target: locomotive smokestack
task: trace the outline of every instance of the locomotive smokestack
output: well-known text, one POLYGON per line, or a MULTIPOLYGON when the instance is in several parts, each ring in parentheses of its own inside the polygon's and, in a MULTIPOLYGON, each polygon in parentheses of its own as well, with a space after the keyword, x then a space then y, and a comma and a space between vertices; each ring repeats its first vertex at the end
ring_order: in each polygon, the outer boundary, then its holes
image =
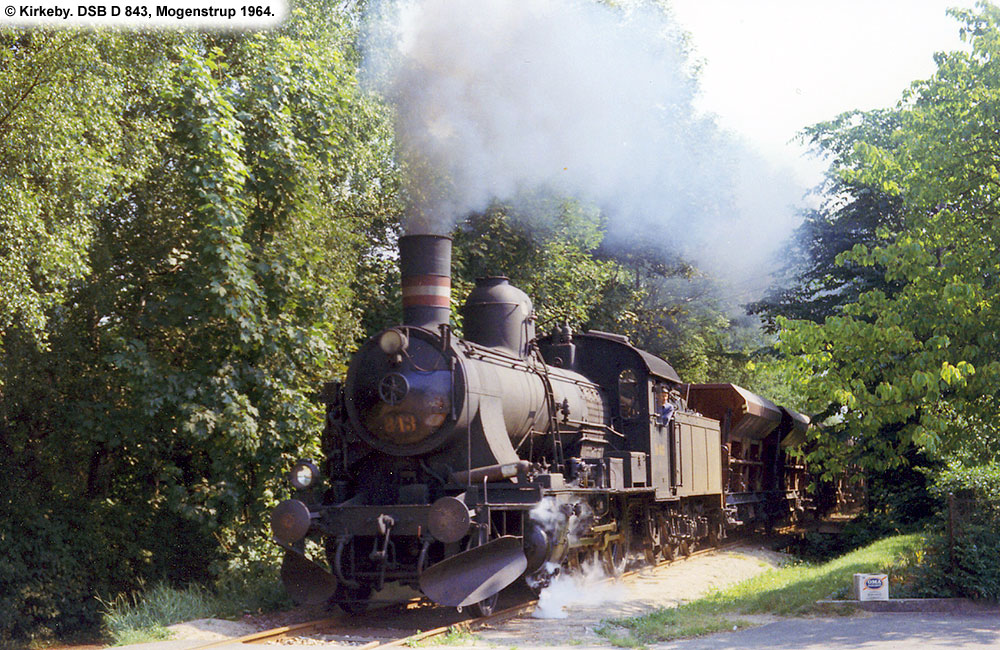
POLYGON ((399 238, 399 245, 404 325, 436 329, 438 325, 448 323, 450 319, 450 272, 452 239, 443 235, 408 235, 399 238))

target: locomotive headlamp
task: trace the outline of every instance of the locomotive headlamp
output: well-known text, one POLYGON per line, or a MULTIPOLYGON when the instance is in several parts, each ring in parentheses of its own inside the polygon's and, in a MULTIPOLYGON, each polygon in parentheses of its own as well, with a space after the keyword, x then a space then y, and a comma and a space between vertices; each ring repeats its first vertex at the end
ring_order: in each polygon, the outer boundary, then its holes
POLYGON ((383 352, 388 355, 396 355, 400 354, 407 349, 408 343, 408 339, 405 333, 401 329, 391 328, 382 333, 378 340, 378 345, 383 352))
POLYGON ((288 479, 294 488, 302 490, 311 487, 316 481, 319 475, 319 469, 311 460, 300 460, 293 466, 288 479))

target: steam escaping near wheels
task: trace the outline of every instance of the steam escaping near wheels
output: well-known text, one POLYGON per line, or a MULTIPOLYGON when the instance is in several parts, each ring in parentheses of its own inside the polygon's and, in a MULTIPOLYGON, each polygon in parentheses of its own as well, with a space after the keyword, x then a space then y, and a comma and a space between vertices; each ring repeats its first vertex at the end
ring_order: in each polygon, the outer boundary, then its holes
POLYGON ((574 606, 596 606, 624 601, 627 589, 620 582, 610 582, 600 561, 593 560, 582 563, 578 571, 561 573, 551 580, 548 586, 541 590, 536 607, 532 614, 532 618, 547 619, 561 619, 569 617, 568 609, 574 606))

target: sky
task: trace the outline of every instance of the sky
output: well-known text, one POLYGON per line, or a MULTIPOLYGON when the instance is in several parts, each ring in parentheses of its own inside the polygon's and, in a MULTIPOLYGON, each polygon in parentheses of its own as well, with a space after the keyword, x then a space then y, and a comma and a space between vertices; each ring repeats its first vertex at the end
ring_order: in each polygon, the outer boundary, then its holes
POLYGON ((694 58, 702 63, 700 109, 716 114, 719 124, 747 139, 754 148, 777 166, 787 167, 806 188, 818 184, 824 165, 806 154, 805 147, 790 142, 803 127, 832 118, 845 110, 893 107, 912 81, 928 77, 935 71, 934 52, 960 49, 959 22, 945 12, 950 7, 973 7, 975 0, 672 0, 671 6, 679 24, 690 34, 694 58))

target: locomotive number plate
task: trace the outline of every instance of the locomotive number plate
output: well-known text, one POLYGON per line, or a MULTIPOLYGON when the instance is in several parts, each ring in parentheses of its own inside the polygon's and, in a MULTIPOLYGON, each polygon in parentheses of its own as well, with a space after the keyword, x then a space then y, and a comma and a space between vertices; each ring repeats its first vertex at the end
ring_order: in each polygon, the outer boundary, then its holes
POLYGON ((417 419, 413 414, 404 412, 398 412, 389 414, 384 417, 384 425, 386 432, 393 435, 414 433, 417 429, 417 419))

